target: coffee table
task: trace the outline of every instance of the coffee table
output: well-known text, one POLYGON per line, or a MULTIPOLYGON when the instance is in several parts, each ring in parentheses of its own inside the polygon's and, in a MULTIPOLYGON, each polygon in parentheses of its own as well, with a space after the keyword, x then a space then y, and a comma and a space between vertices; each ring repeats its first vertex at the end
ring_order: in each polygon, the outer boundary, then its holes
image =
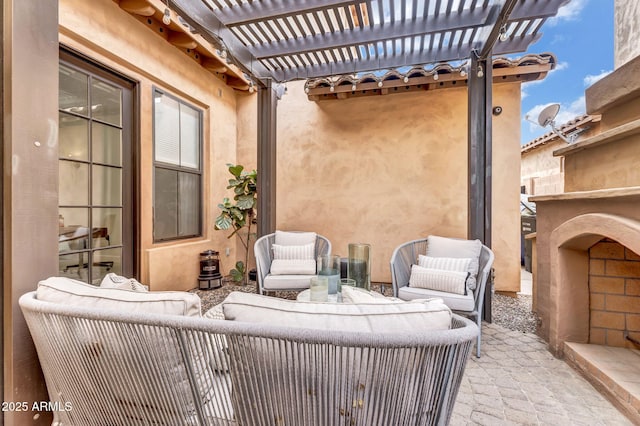
MULTIPOLYGON (((310 302, 310 289, 307 289, 302 291, 297 295, 296 299, 297 301, 310 302)), ((328 299, 326 303, 339 303, 337 294, 328 294, 328 299)))
MULTIPOLYGON (((297 301, 310 302, 310 291, 311 290, 307 289, 302 291, 297 295, 296 299, 297 301)), ((337 293, 333 295, 328 295, 328 299, 327 302, 316 302, 319 303, 342 303, 341 298, 339 301, 337 293)), ((384 296, 380 293, 373 290, 368 291, 368 293, 375 295, 380 298, 399 301, 401 300, 394 297, 384 296)))

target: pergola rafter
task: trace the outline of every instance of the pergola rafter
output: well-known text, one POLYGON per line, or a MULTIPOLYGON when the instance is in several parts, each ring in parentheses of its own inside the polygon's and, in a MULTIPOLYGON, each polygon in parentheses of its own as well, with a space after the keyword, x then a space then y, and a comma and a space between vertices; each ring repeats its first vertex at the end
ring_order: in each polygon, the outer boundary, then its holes
POLYGON ((421 65, 429 63, 469 59, 473 51, 481 57, 491 54, 506 54, 524 51, 540 37, 539 30, 547 18, 555 15, 560 7, 569 0, 291 0, 170 0, 171 5, 198 31, 206 35, 223 50, 227 50, 234 62, 260 83, 269 78, 276 82, 421 65), (498 35, 506 29, 506 36, 498 41, 498 35))

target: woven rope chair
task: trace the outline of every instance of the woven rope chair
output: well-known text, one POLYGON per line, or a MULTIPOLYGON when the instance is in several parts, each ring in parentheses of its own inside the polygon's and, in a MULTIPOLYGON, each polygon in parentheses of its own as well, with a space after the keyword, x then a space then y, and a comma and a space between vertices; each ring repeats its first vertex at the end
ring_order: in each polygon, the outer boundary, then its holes
MULTIPOLYGON (((398 292, 400 288, 408 285, 411 272, 411 266, 417 263, 418 255, 426 253, 427 245, 427 238, 407 242, 397 247, 392 254, 390 263, 393 293, 395 297, 399 297, 398 292)), ((473 292, 474 304, 473 310, 467 311, 455 311, 455 312, 475 320, 480 331, 477 337, 476 354, 478 358, 481 356, 481 330, 482 310, 484 302, 485 291, 487 282, 491 274, 491 270, 494 260, 494 254, 489 248, 483 245, 480 254, 478 275, 476 279, 476 288, 473 292)), ((448 300, 444 300, 446 304, 448 300)))
MULTIPOLYGON (((267 291, 280 290, 293 290, 297 291, 309 288, 309 280, 311 276, 298 276, 308 278, 303 281, 307 284, 303 284, 298 280, 292 280, 290 286, 279 285, 273 288, 269 288, 269 285, 265 286, 265 279, 269 274, 273 257, 273 252, 272 247, 275 242, 275 232, 261 237, 254 243, 254 250, 256 261, 258 294, 263 294, 267 291)), ((315 258, 321 255, 326 255, 331 253, 331 243, 325 236, 317 235, 315 247, 315 258)))
POLYGON ((37 300, 34 293, 27 293, 19 301, 37 350, 51 400, 64 408, 66 402, 72 409, 55 412, 56 420, 66 425, 238 425, 369 425, 376 424, 437 425, 448 423, 471 347, 478 332, 477 325, 454 314, 451 330, 397 335, 316 330, 188 317, 108 311, 60 305, 37 300))

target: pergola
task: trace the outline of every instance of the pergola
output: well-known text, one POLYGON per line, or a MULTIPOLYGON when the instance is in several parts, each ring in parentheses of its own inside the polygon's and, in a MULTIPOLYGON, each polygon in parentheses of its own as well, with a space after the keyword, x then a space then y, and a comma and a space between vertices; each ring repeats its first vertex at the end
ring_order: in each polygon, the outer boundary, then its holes
POLYGON ((492 56, 526 51, 529 45, 541 36, 540 30, 546 19, 555 15, 570 0, 168 0, 168 4, 194 29, 219 48, 221 56, 240 67, 258 87, 258 105, 259 233, 265 234, 275 230, 276 148, 276 111, 278 95, 278 84, 293 80, 343 75, 452 61, 467 61, 468 107, 468 138, 469 238, 477 238, 491 246, 492 56))

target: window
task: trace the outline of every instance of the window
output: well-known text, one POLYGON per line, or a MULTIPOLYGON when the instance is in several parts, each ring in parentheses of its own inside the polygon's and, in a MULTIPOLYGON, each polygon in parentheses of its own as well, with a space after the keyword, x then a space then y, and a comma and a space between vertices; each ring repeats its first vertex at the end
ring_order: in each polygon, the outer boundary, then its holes
POLYGON ((158 89, 154 89, 154 241, 160 241, 201 236, 202 179, 201 162, 202 132, 202 112, 197 109, 158 89))

